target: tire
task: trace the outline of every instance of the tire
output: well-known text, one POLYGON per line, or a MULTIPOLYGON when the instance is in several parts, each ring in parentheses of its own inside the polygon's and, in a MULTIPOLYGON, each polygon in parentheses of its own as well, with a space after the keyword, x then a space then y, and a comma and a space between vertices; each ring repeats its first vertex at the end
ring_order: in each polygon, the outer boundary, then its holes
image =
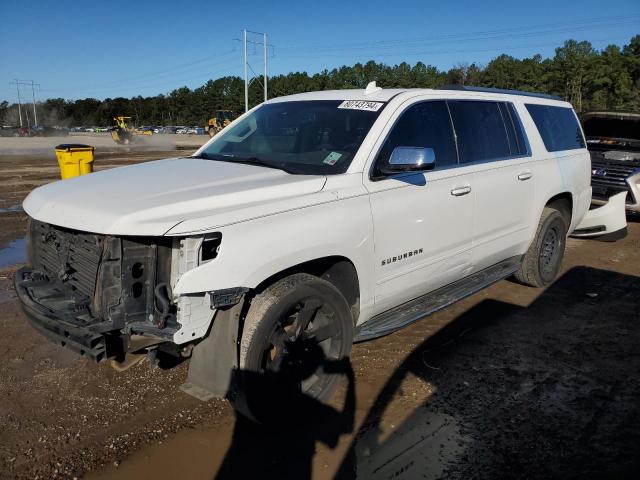
MULTIPOLYGON (((301 273, 286 277, 276 282, 253 299, 246 316, 240 345, 239 360, 240 371, 245 378, 271 379, 295 371, 301 393, 321 402, 327 402, 332 396, 343 373, 333 370, 326 365, 337 365, 350 356, 353 339, 353 321, 349 305, 338 289, 328 281, 308 274, 301 273)), ((231 401, 240 412, 260 421, 260 414, 256 414, 255 401, 262 402, 268 392, 251 390, 246 381, 237 385, 239 398, 231 401)), ((263 390, 273 384, 260 380, 263 390)))
POLYGON ((552 283, 557 276, 560 269, 564 253, 568 228, 563 214, 555 208, 547 206, 544 209, 533 241, 527 252, 519 269, 514 276, 519 283, 534 287, 543 287, 552 283))

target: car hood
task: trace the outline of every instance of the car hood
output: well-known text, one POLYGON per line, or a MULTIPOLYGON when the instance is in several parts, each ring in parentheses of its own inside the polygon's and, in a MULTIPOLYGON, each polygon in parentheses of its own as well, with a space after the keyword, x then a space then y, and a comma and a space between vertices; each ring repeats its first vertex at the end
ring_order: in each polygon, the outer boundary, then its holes
POLYGON ((37 220, 63 227, 96 233, 120 235, 163 235, 181 222, 206 217, 208 225, 216 227, 282 211, 287 203, 281 200, 297 197, 296 204, 304 206, 305 197, 322 190, 327 178, 323 176, 292 175, 280 170, 243 164, 191 158, 174 158, 112 169, 52 183, 35 189, 24 201, 23 208, 28 215, 37 220))

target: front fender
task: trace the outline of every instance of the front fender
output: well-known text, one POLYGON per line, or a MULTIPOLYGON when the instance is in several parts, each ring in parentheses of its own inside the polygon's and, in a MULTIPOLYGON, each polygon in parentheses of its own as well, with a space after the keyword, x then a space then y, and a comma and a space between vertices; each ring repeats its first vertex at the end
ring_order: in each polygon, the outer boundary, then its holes
POLYGON ((308 261, 331 256, 347 257, 354 265, 360 280, 361 303, 366 304, 373 296, 370 281, 373 277, 371 259, 373 255, 373 227, 368 198, 365 194, 335 201, 230 225, 220 229, 222 240, 217 257, 211 261, 185 272, 177 281, 173 289, 174 295, 181 295, 219 290, 237 287, 254 288, 265 280, 282 271, 308 261))

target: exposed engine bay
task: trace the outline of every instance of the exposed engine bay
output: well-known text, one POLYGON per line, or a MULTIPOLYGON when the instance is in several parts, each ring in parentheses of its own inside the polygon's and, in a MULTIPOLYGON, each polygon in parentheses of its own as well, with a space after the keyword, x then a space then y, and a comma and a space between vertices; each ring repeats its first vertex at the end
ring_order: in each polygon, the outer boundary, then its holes
POLYGON ((625 202, 629 209, 634 209, 634 206, 640 204, 640 198, 637 192, 636 184, 640 177, 640 113, 614 112, 589 112, 582 116, 582 123, 592 161, 592 180, 593 198, 598 202, 604 202, 617 193, 626 192, 625 202))

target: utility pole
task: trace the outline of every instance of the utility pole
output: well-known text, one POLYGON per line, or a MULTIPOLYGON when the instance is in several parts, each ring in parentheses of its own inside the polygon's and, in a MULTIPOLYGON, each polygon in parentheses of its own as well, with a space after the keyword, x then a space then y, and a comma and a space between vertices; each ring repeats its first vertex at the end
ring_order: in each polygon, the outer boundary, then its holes
POLYGON ((13 83, 12 81, 11 83, 16 85, 18 102, 19 116, 19 120, 21 128, 23 126, 22 117, 21 107, 20 92, 20 82, 16 78, 13 83))
POLYGON ((34 83, 33 79, 29 82, 31 83, 32 95, 33 106, 34 118, 34 126, 38 127, 37 126, 38 124, 37 119, 36 106, 34 89, 35 85, 40 86, 39 84, 34 84, 34 83))
POLYGON ((245 29, 243 30, 244 36, 244 86, 245 108, 245 112, 247 112, 249 108, 248 107, 248 85, 249 87, 248 78, 248 67, 247 44, 247 30, 245 29))
MULTIPOLYGON (((22 117, 21 107, 20 88, 22 86, 31 86, 32 92, 33 109, 34 117, 34 126, 37 126, 37 118, 35 96, 35 86, 41 87, 39 86, 41 85, 36 83, 32 80, 22 80, 16 79, 10 84, 15 84, 16 86, 18 98, 18 106, 19 110, 20 126, 23 126, 22 117)), ((27 127, 29 125, 28 114, 27 116, 27 127)), ((27 113, 25 110, 25 114, 27 113)))
POLYGON ((264 73, 263 78, 264 82, 264 100, 266 103, 267 99, 267 34, 263 32, 263 51, 264 73))
POLYGON ((264 101, 267 101, 268 97, 268 87, 267 52, 268 47, 272 47, 274 46, 267 43, 267 34, 262 32, 256 32, 243 29, 243 31, 244 71, 245 97, 245 112, 249 110, 249 88, 251 81, 252 81, 258 78, 256 73, 249 64, 248 57, 248 44, 259 45, 263 45, 263 81, 264 101), (261 35, 263 40, 260 42, 253 41, 248 39, 248 34, 261 35), (256 77, 249 79, 249 68, 256 77))

